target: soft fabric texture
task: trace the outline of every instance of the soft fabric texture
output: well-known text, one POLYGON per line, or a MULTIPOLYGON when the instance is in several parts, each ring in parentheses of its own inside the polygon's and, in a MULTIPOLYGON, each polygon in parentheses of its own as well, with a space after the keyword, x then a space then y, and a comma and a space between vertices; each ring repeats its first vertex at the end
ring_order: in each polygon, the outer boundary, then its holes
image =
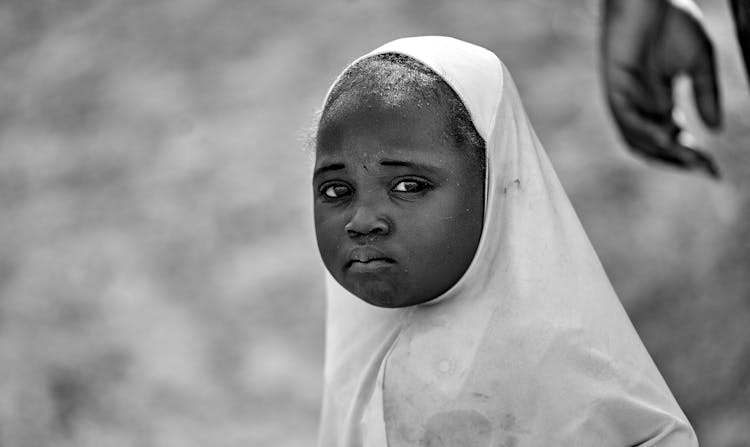
POLYGON ((319 447, 450 446, 492 447, 555 446, 663 446, 686 447, 698 445, 693 431, 639 338, 616 295, 526 115, 508 70, 493 53, 483 48, 447 37, 418 37, 395 40, 362 57, 389 52, 407 55, 425 64, 442 77, 462 99, 487 146, 486 210, 482 237, 473 262, 462 278, 447 293, 425 304, 401 309, 377 308, 360 301, 328 276, 325 384, 319 447))

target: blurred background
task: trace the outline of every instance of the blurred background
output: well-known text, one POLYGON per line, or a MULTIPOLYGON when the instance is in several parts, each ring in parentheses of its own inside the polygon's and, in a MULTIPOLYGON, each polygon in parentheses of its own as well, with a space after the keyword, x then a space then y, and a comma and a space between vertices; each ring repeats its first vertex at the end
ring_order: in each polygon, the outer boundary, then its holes
MULTIPOLYGON (((315 443, 321 395, 324 327, 323 269, 315 247, 310 202, 311 154, 304 152, 315 112, 329 83, 348 61, 393 38, 421 34, 449 34, 493 49, 511 69, 533 122, 628 312, 705 446, 750 446, 750 99, 725 1, 700 1, 718 50, 726 115, 724 132, 712 136, 694 124, 698 138, 715 154, 725 176, 721 183, 650 165, 630 155, 617 138, 602 99, 597 70, 598 0, 377 0, 256 0, 1 0, 0 9, 0 447, 81 446, 156 446, 160 447, 309 446, 315 443)), ((684 89, 680 90, 689 120, 696 121, 684 89)))

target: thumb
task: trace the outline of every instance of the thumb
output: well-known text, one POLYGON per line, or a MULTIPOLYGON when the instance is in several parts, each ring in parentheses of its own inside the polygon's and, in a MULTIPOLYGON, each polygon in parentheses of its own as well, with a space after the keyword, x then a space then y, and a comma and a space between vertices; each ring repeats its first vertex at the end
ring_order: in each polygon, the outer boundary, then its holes
POLYGON ((699 114, 706 125, 714 129, 720 128, 722 120, 722 113, 720 103, 720 98, 716 73, 716 65, 714 59, 714 52, 710 41, 706 38, 704 50, 699 53, 689 73, 692 82, 693 92, 699 114))

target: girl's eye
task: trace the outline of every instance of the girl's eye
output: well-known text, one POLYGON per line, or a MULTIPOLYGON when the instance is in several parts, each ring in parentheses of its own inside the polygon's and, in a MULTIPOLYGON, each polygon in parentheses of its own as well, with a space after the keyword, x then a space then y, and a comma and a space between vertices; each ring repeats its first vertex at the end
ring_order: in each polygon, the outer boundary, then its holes
POLYGON ((341 184, 335 184, 333 185, 327 186, 322 189, 322 193, 329 198, 340 198, 348 195, 352 192, 348 186, 341 184))
POLYGON ((404 180, 399 182, 393 187, 393 191, 398 192, 414 193, 423 191, 425 189, 429 186, 426 182, 415 180, 404 180))

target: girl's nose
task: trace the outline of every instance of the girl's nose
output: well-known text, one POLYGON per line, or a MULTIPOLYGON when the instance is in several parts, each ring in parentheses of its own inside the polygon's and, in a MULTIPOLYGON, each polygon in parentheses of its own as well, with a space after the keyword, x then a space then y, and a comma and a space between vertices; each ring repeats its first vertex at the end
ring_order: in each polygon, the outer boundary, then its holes
POLYGON ((388 220, 383 216, 378 214, 376 211, 369 207, 359 206, 349 221, 345 226, 345 230, 351 238, 364 235, 385 235, 391 232, 391 226, 388 220))

